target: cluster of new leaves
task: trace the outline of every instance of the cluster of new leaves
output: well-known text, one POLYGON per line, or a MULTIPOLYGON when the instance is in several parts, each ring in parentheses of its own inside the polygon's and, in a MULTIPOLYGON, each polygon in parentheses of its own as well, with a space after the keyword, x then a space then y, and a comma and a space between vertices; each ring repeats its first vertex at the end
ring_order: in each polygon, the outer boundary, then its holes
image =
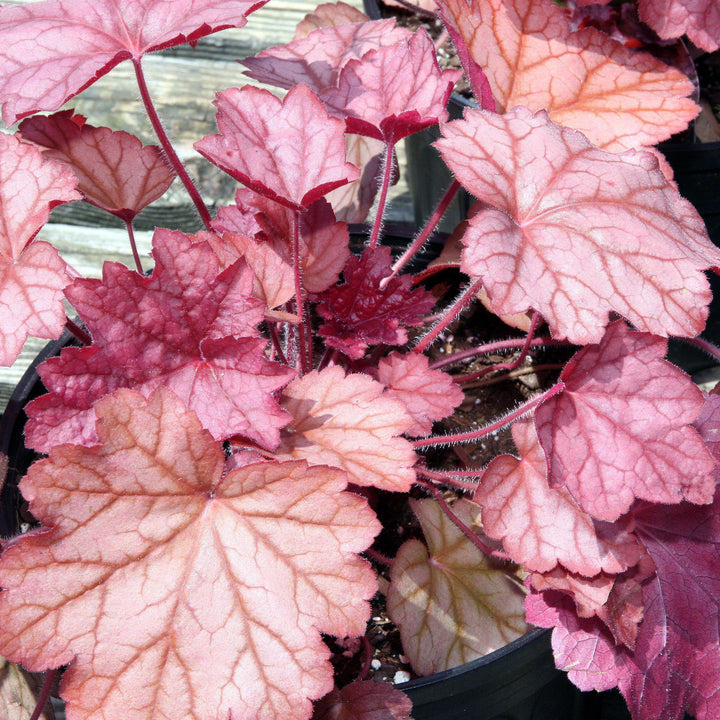
MULTIPOLYGON (((433 444, 432 429, 464 401, 461 385, 410 346, 408 329, 426 324, 435 296, 393 271, 390 250, 376 244, 397 141, 440 121, 438 148, 458 180, 480 201, 464 232, 458 265, 498 315, 541 314, 555 338, 585 345, 566 366, 552 396, 512 432, 520 456, 500 455, 487 466, 471 499, 411 501, 426 539, 404 543, 392 565, 386 604, 418 673, 442 670, 497 648, 536 625, 552 627, 556 657, 583 689, 620 686, 637 720, 678 719, 685 708, 704 720, 720 716, 718 607, 719 542, 715 471, 720 408, 665 359, 667 335, 694 336, 704 328, 710 294, 704 270, 720 267, 720 257, 695 210, 679 196, 656 154, 630 149, 652 144, 687 124, 697 111, 685 76, 591 28, 572 30, 566 13, 549 0, 440 0, 440 9, 483 107, 449 123, 445 106, 459 72, 439 69, 429 36, 368 19, 347 5, 322 6, 299 26, 294 40, 243 62, 250 77, 289 90, 283 98, 253 86, 227 89, 216 96, 218 133, 197 141, 195 149, 245 186, 201 234, 156 230, 151 275, 106 263, 101 280, 72 279, 54 248, 34 238, 55 205, 82 197, 128 223, 174 179, 160 151, 123 132, 93 126, 69 110, 25 119, 17 136, 0 134, 0 321, 3 362, 12 363, 28 333, 55 338, 63 325, 62 290, 93 337, 91 344, 67 349, 40 369, 48 393, 28 405, 27 443, 50 456, 34 464, 20 486, 40 527, 7 543, 0 562, 0 653, 34 671, 69 664, 60 689, 73 719, 175 720, 180 712, 193 719, 308 720, 325 720, 408 720, 411 702, 399 691, 362 679, 337 689, 323 636, 363 636, 377 580, 363 553, 381 528, 365 496, 409 492, 424 468, 414 450, 433 444), (384 174, 376 226, 363 254, 350 255, 348 229, 326 197, 350 190, 361 216, 373 195, 376 169, 384 174), (524 568, 522 589, 513 562, 524 568)), ((0 10, 0 98, 6 123, 59 106, 125 58, 139 69, 143 54, 242 24, 262 0, 48 0, 0 10)), ((657 28, 661 35, 686 31, 704 43, 718 25, 713 9, 698 1, 699 12, 657 28)), ((644 0, 640 13, 652 13, 658 2, 644 0)))

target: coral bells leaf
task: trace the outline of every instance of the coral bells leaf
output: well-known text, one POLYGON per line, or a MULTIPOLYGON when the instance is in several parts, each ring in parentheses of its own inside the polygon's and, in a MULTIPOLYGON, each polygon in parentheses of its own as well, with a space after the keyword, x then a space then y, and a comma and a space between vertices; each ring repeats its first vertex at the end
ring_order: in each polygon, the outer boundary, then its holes
MULTIPOLYGON (((438 503, 432 499, 409 501, 421 523, 428 546, 416 539, 409 540, 400 547, 391 569, 391 581, 387 596, 388 613, 400 630, 403 648, 416 672, 425 675, 453 668, 505 645, 527 631, 523 609, 523 596, 503 570, 495 567, 446 515, 438 503)), ((453 506, 454 513, 468 526, 472 526, 478 508, 469 501, 462 499, 453 506)))
POLYGON ((687 375, 663 358, 667 350, 667 341, 649 334, 630 331, 622 320, 610 325, 602 343, 580 349, 560 374, 566 389, 536 409, 535 421, 539 438, 548 460, 550 483, 557 486, 564 485, 585 511, 603 520, 614 520, 629 509, 636 497, 660 503, 677 503, 684 499, 700 504, 712 502, 715 483, 712 472, 715 462, 692 423, 696 421, 703 407, 703 394, 687 375))
POLYGON ((0 570, 2 624, 0 646, 6 655, 36 670, 71 663, 61 686, 70 717, 82 720, 118 717, 135 720, 177 717, 178 707, 188 719, 241 718, 307 720, 312 713, 311 701, 332 690, 332 668, 320 632, 343 636, 363 633, 376 583, 371 567, 355 554, 368 547, 380 526, 363 498, 345 492, 346 474, 331 468, 309 468, 304 462, 250 464, 224 473, 224 450, 174 394, 162 388, 146 399, 135 391, 121 390, 97 403, 99 445, 89 448, 66 444, 32 467, 21 485, 35 515, 48 530, 23 537, 3 554, 0 570))
POLYGON ((306 85, 295 86, 282 101, 267 90, 254 87, 232 88, 218 94, 216 101, 219 134, 208 136, 194 144, 195 149, 237 180, 259 193, 292 209, 302 210, 331 190, 358 179, 360 170, 345 160, 344 124, 340 119, 330 117, 317 96, 306 85))
POLYGON ((280 459, 304 459, 313 464, 325 464, 346 470, 352 483, 363 486, 374 486, 382 489, 406 492, 415 480, 413 466, 417 458, 410 443, 400 436, 411 426, 413 421, 402 403, 395 399, 383 396, 383 386, 365 374, 345 374, 340 366, 332 366, 321 371, 315 371, 293 381, 283 391, 282 406, 292 417, 292 421, 283 433, 281 444, 277 454, 280 459))
POLYGON ((407 695, 390 684, 368 680, 356 680, 340 690, 335 689, 320 701, 316 705, 312 720, 411 720, 412 702, 407 695))
POLYGON ((442 419, 450 415, 454 409, 462 403, 464 394, 459 385, 454 382, 451 376, 440 370, 430 370, 427 356, 417 353, 409 353, 404 355, 394 352, 378 362, 378 380, 386 386, 385 395, 401 400, 415 421, 406 434, 413 436, 426 436, 431 432, 433 421, 442 419))
POLYGON ((8 126, 21 118, 39 111, 54 111, 125 59, 139 60, 146 53, 190 42, 226 28, 245 26, 247 14, 264 4, 263 0, 107 0, 47 0, 19 6, 3 6, 0 12, 0 102, 3 106, 3 119, 8 126))
POLYGON ((326 344, 340 350, 351 358, 361 358, 369 345, 380 343, 391 345, 402 345, 409 339, 404 328, 421 325, 423 318, 433 307, 435 299, 429 292, 421 288, 412 288, 412 278, 408 275, 395 276, 382 288, 381 281, 391 274, 391 252, 386 246, 365 250, 361 257, 350 257, 344 272, 344 284, 333 287, 322 294, 317 310, 327 322, 320 326, 319 334, 326 339, 326 344))
POLYGON ((687 97, 693 90, 692 84, 684 74, 648 54, 633 51, 594 28, 585 28, 572 33, 563 10, 550 0, 473 0, 470 6, 463 0, 442 0, 463 37, 472 57, 483 69, 490 83, 499 109, 508 110, 517 105, 527 106, 534 111, 545 109, 555 123, 582 131, 595 145, 611 151, 620 151, 644 145, 651 146, 686 128, 700 109, 687 97))
POLYGON ((350 60, 340 72, 337 85, 322 92, 319 96, 334 115, 346 118, 348 131, 369 136, 393 145, 406 136, 447 119, 446 106, 455 83, 461 75, 460 71, 439 69, 434 45, 425 31, 421 30, 414 34, 410 39, 366 53, 361 60, 350 60))
POLYGON ((479 199, 491 205, 474 215, 463 239, 462 271, 482 278, 494 312, 506 316, 534 308, 545 317, 554 335, 581 344, 600 341, 611 310, 630 320, 636 328, 664 336, 673 335, 693 337, 703 330, 711 293, 703 270, 720 266, 720 252, 710 241, 700 216, 661 172, 654 156, 641 150, 615 155, 593 147, 582 134, 553 124, 542 110, 534 115, 525 108, 516 108, 502 116, 479 110, 466 111, 465 119, 443 125, 444 138, 435 143, 460 182, 479 199))
POLYGON ((65 263, 50 244, 40 241, 31 242, 34 236, 48 220, 50 210, 61 203, 80 199, 81 195, 75 190, 76 178, 68 168, 52 160, 44 160, 38 150, 10 135, 4 134, 0 136, 0 209, 2 224, 0 231, 0 365, 11 365, 17 358, 28 334, 49 339, 59 337, 65 321, 65 314, 62 304, 62 291, 69 281, 65 263))
POLYGON ((301 22, 297 25, 294 39, 299 39, 305 37, 315 30, 322 28, 336 26, 343 26, 349 24, 365 22, 369 20, 368 16, 356 8, 341 1, 324 3, 317 6, 312 13, 307 14, 301 22))
POLYGON ((253 274, 241 260, 218 275, 218 261, 207 243, 193 243, 180 232, 158 231, 154 238, 155 271, 146 278, 118 264, 106 263, 102 280, 78 280, 66 292, 93 335, 93 346, 67 349, 44 365, 41 376, 50 392, 27 407, 32 418, 27 427, 27 442, 46 451, 58 442, 96 443, 94 401, 122 386, 133 388, 147 394, 162 384, 177 393, 198 414, 205 427, 219 440, 239 433, 271 449, 278 443, 279 429, 289 421, 272 396, 294 375, 290 369, 264 358, 265 341, 257 336, 256 325, 264 318, 264 304, 252 297, 253 274))
POLYGON ((503 541, 503 545, 512 558, 530 570, 549 572, 559 563, 572 572, 592 576, 602 572, 619 573, 638 562, 641 552, 635 537, 619 528, 594 520, 580 508, 564 487, 552 488, 548 486, 545 456, 540 446, 532 422, 523 422, 512 425, 512 437, 521 455, 521 460, 505 454, 492 460, 482 477, 473 499, 482 507, 483 529, 489 536, 503 541))
POLYGON ((148 205, 163 195, 173 182, 174 176, 158 146, 143 146, 139 139, 128 133, 85 124, 84 118, 69 111, 62 111, 50 116, 36 116, 25 120, 18 126, 22 137, 44 147, 43 155, 70 165, 78 180, 78 188, 89 202, 127 221, 131 220, 148 205))
POLYGON ((697 46, 709 52, 714 52, 720 48, 720 7, 715 0, 639 0, 639 18, 647 23, 662 39, 678 38, 685 34, 697 46))
POLYGON ((395 26, 393 18, 378 21, 342 24, 318 29, 304 37, 295 39, 288 44, 264 50, 254 57, 245 59, 240 62, 248 68, 245 74, 260 82, 288 89, 300 84, 306 85, 318 93, 337 84, 339 73, 350 60, 362 58, 369 51, 404 40, 411 36, 411 32, 395 26))

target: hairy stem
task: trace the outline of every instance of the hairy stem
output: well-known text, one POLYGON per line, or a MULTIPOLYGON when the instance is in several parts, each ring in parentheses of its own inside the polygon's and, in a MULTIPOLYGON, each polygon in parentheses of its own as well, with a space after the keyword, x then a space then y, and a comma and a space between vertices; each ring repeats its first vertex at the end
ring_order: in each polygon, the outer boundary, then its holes
POLYGON ((295 210, 291 216, 291 243, 293 263, 294 281, 297 314, 299 318, 298 328, 297 326, 300 367, 303 374, 309 371, 312 365, 311 354, 311 333, 309 325, 309 317, 305 305, 305 295, 303 281, 303 268, 300 244, 300 210, 295 210))
POLYGON ((201 218, 207 230, 211 230, 211 216, 204 202, 186 169, 173 147, 162 124, 151 98, 139 58, 134 58, 133 63, 137 81, 143 103, 153 128, 160 142, 162 148, 173 169, 185 187, 201 218))
POLYGON ((86 331, 69 318, 66 318, 65 327, 72 335, 84 345, 92 345, 92 338, 86 331))
POLYGON ((29 720, 38 720, 49 698, 58 673, 58 669, 54 669, 46 671, 40 694, 39 694, 35 708, 29 720))
POLYGON ((516 409, 508 413, 497 420, 483 427, 473 431, 423 439, 413 441, 414 448, 419 449, 430 447, 446 446, 458 443, 471 442, 496 432, 515 420, 525 415, 550 398, 563 390, 565 386, 562 380, 558 382, 545 392, 535 396, 516 409))
POLYGON ((409 246, 392 266, 392 274, 381 281, 380 287, 384 288, 391 279, 396 276, 401 269, 409 262, 422 247, 428 238, 435 229, 460 188, 460 183, 454 180, 443 195, 433 213, 422 230, 409 246))
POLYGON ((385 148, 385 155, 383 167, 383 176, 376 210, 376 214, 370 238, 369 245, 371 249, 376 247, 379 238, 382 225, 393 168, 393 158, 394 144, 387 142, 385 148))
POLYGON ((436 483, 440 483, 460 490, 473 492, 478 486, 478 476, 482 474, 483 470, 481 469, 474 470, 470 469, 462 471, 444 471, 432 470, 425 468, 416 468, 417 474, 436 483), (462 478, 474 477, 475 481, 462 478))
POLYGON ((128 234, 133 257, 136 265, 136 268, 139 274, 144 275, 144 271, 137 247, 132 224, 132 221, 128 220, 124 220, 128 234))
POLYGON ((480 278, 473 278, 465 287, 461 292, 457 299, 445 310, 444 315, 436 325, 422 337, 419 340, 413 349, 414 352, 422 352, 428 348, 439 336, 462 312, 475 298, 482 284, 480 278))
POLYGON ((720 348, 706 340, 700 337, 693 338, 679 338, 705 352, 718 361, 720 361, 720 348))

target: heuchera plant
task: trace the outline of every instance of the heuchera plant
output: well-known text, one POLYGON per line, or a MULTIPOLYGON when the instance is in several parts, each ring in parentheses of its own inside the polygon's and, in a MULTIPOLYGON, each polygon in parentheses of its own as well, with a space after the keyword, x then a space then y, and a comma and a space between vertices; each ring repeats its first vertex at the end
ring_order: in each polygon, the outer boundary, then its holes
MULTIPOLYGON (((47 393, 27 406, 26 444, 41 454, 20 484, 38 526, 5 541, 0 566, 0 654, 32 671, 47 671, 46 692, 60 667, 68 720, 306 720, 310 718, 397 720, 412 716, 409 697, 369 674, 373 652, 365 633, 375 595, 399 629, 405 654, 420 676, 453 667, 501 646, 535 626, 550 628, 556 661, 582 690, 620 687, 635 720, 680 720, 686 710, 701 720, 720 718, 720 500, 716 497, 720 396, 702 393, 685 373, 665 359, 668 336, 694 339, 704 328, 711 294, 704 271, 720 269, 720 257, 695 209, 679 195, 664 159, 652 146, 687 126, 698 111, 684 74, 596 29, 547 0, 440 0, 439 8, 480 106, 449 123, 445 107, 460 72, 439 69, 430 37, 366 17, 346 4, 324 5, 302 22, 293 41, 242 61, 248 76, 288 91, 281 97, 252 85, 224 90, 216 98, 218 133, 198 140, 195 150, 240 182, 235 205, 210 212, 169 142, 145 84, 143 55, 243 24, 263 0, 48 0, 0 9, 0 101, 7 126, 22 120, 16 132, 0 135, 0 354, 11 365, 28 335, 56 339, 67 326, 80 342, 39 367, 47 393), (438 122, 443 137, 435 144, 456 179, 407 251, 395 260, 383 242, 383 221, 398 141, 438 122), (56 205, 83 198, 126 222, 136 267, 106 262, 101 279, 82 279, 38 233, 56 205), (472 379, 516 369, 536 347, 577 346, 555 382, 516 407, 481 409, 500 419, 457 432, 446 430, 472 379), (95 126, 62 105, 125 59, 131 62, 160 147, 148 146, 124 131, 95 126), (152 272, 134 247, 134 216, 166 191, 176 176, 187 188, 206 229, 196 234, 162 228, 153 235, 152 272), (435 348, 479 294, 494 313, 523 328, 524 335, 440 353, 435 348), (461 184, 478 202, 439 260, 417 276, 402 271, 433 230, 461 184), (443 467, 436 448, 477 442, 509 425, 517 452, 443 467), (363 252, 351 255, 347 221, 366 217, 376 190, 375 213, 363 252), (442 269, 464 279, 458 298, 437 306, 433 274, 442 269), (409 536, 393 557, 383 557, 380 514, 390 535, 403 527, 409 536), (334 683, 332 652, 356 662, 334 683), (62 300, 70 301, 80 321, 67 319, 62 300), (416 515, 418 530, 408 529, 407 508, 416 515), (496 358, 478 371, 478 358, 496 358)), ((719 48, 720 10, 714 0, 639 0, 639 14, 663 37, 687 36, 702 49, 719 48)))

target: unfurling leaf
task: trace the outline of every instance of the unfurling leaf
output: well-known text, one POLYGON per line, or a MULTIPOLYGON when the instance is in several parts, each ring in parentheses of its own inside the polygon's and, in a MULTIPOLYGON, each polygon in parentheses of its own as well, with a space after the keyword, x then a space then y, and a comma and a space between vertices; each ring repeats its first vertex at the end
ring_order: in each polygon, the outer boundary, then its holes
POLYGON ((711 295, 704 269, 720 266, 720 251, 711 243, 700 216, 661 172, 654 156, 638 150, 617 155, 594 148, 581 133, 554 125, 543 110, 534 115, 520 106, 502 116, 479 110, 466 111, 465 119, 448 123, 442 127, 444 138, 435 143, 460 182, 479 199, 489 204, 470 220, 461 267, 468 275, 481 276, 495 314, 510 315, 532 308, 543 314, 555 336, 581 344, 600 341, 611 310, 628 319, 636 328, 664 336, 673 335, 693 337, 703 330, 711 295))
POLYGON ((442 0, 458 27, 473 58, 485 72, 500 110, 505 111, 522 104, 534 111, 546 110, 554 123, 581 131, 598 147, 616 152, 645 145, 651 146, 684 129, 700 110, 687 96, 694 90, 692 84, 684 74, 648 54, 633 51, 594 28, 585 28, 572 33, 564 10, 550 0, 472 0, 470 8, 465 0, 442 0))
POLYGON ((386 683, 365 680, 352 682, 340 690, 334 690, 317 703, 312 720, 411 720, 412 702, 406 694, 386 683))
POLYGON ((368 563, 355 555, 369 546, 380 526, 364 499, 346 492, 346 473, 327 467, 309 467, 303 462, 259 462, 224 473, 224 451, 175 395, 161 388, 146 399, 134 391, 121 390, 97 403, 99 446, 61 446, 32 467, 20 485, 33 513, 48 530, 23 537, 3 554, 0 566, 1 653, 34 669, 70 664, 60 692, 68 704, 68 716, 78 720, 176 718, 179 707, 187 720, 214 720, 231 717, 259 720, 308 720, 312 711, 310 700, 322 697, 334 687, 329 652, 319 633, 342 636, 363 634, 377 583, 368 563))
POLYGON ((359 169, 345 160, 344 122, 328 114, 320 100, 307 86, 297 85, 281 100, 267 90, 251 86, 232 88, 218 94, 216 101, 219 134, 207 136, 194 144, 196 150, 231 176, 262 195, 295 210, 303 210, 330 191, 359 178, 359 169))
POLYGON ((272 395, 294 375, 290 368, 267 360, 264 353, 266 341, 258 337, 257 325, 264 318, 264 305, 252 296, 253 274, 241 260, 219 274, 216 255, 206 243, 193 243, 184 233, 157 230, 153 242, 156 266, 152 275, 147 278, 119 264, 105 263, 102 280, 78 280, 65 292, 94 336, 91 347, 66 348, 59 357, 47 360, 40 371, 49 393, 28 405, 27 441, 36 449, 47 451, 57 442, 90 443, 96 442, 93 402, 121 387, 131 387, 147 395, 161 384, 177 393, 200 417, 203 424, 219 440, 238 434, 248 437, 270 449, 277 445, 279 429, 289 420, 272 395))
MULTIPOLYGON (((425 675, 455 667, 503 646, 527 631, 523 609, 523 594, 503 570, 493 565, 447 516, 438 503, 431 499, 409 500, 422 526, 427 542, 427 547, 417 539, 408 540, 400 549, 391 567, 391 582, 387 595, 388 614, 400 630, 403 648, 416 672, 425 675)), ((453 507, 453 511, 467 526, 471 526, 480 508, 462 498, 453 507)))
POLYGON ((413 436, 426 436, 431 432, 433 421, 442 419, 450 415, 454 409, 462 403, 464 394, 460 386, 453 381, 452 377, 443 371, 430 369, 428 357, 419 353, 402 354, 394 352, 378 362, 378 380, 386 386, 385 396, 396 398, 403 403, 414 420, 414 424, 407 430, 407 434, 413 436))
POLYGON ((521 460, 507 454, 495 457, 485 471, 473 498, 482 508, 483 529, 490 537, 502 540, 504 547, 513 559, 528 569, 546 573, 559 564, 571 571, 590 577, 602 572, 618 573, 637 563, 642 552, 635 537, 619 527, 595 520, 580 508, 565 487, 551 488, 548 484, 545 456, 531 422, 517 422, 512 427, 513 439, 521 455, 521 460))
POLYGON ((76 179, 70 169, 58 162, 43 159, 39 150, 9 134, 0 134, 0 210, 2 225, 0 232, 0 365, 9 366, 16 360, 28 335, 51 339, 59 337, 65 321, 65 315, 62 304, 62 291, 70 279, 64 262, 53 247, 44 241, 33 241, 34 236, 47 221, 52 208, 62 203, 80 199, 81 195, 75 189, 76 179))
POLYGON ((376 248, 366 248, 361 257, 351 256, 344 271, 344 284, 332 287, 323 294, 317 308, 319 314, 327 321, 320 326, 319 334, 326 339, 326 344, 355 359, 361 358, 369 345, 380 343, 391 345, 403 345, 408 338, 405 328, 420 325, 435 303, 434 296, 422 288, 413 288, 411 275, 399 275, 392 278, 385 286, 381 286, 382 280, 391 274, 392 257, 389 248, 381 246, 376 248))
POLYGON ((49 0, 16 6, 4 5, 0 11, 0 102, 3 106, 3 119, 8 126, 21 118, 39 111, 54 111, 125 59, 139 60, 144 54, 188 42, 193 43, 202 37, 226 28, 245 26, 248 14, 264 4, 264 0, 126 0, 121 3, 114 0, 49 0))
POLYGON ((664 359, 667 349, 666 340, 648 334, 630 331, 622 320, 610 325, 601 343, 580 349, 560 374, 566 389, 536 409, 535 421, 539 438, 547 458, 550 484, 565 486, 583 509, 597 518, 612 521, 628 510, 636 498, 662 503, 678 503, 684 499, 700 504, 712 502, 715 483, 712 471, 715 463, 697 431, 692 427, 703 407, 703 394, 687 375, 664 359))
POLYGON ((68 110, 49 116, 37 116, 24 120, 19 127, 22 137, 44 147, 43 155, 68 164, 78 179, 78 188, 89 202, 127 221, 131 220, 148 205, 163 195, 173 182, 174 175, 158 146, 143 146, 140 140, 129 133, 88 125, 83 117, 68 110))
POLYGON ((314 371, 293 381, 284 389, 281 404, 293 419, 284 432, 277 455, 280 459, 306 459, 309 463, 342 468, 348 473, 350 482, 363 486, 373 486, 392 491, 407 492, 416 478, 412 468, 417 458, 410 443, 401 436, 414 422, 402 403, 392 398, 383 396, 383 386, 365 374, 345 374, 340 366, 332 366, 320 371, 314 371))

